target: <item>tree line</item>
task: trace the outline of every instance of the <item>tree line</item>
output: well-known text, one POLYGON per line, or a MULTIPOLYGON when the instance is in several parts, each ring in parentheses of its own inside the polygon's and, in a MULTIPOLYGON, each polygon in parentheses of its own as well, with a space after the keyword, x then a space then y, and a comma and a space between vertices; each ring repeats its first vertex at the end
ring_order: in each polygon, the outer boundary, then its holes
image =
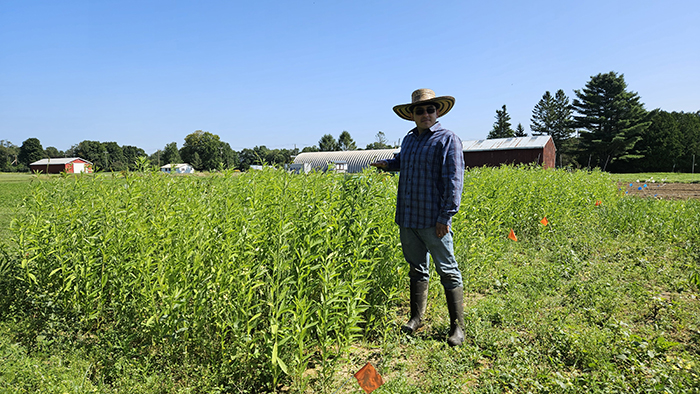
MULTIPOLYGON (((700 113, 668 112, 660 109, 646 110, 638 93, 629 91, 623 74, 609 72, 592 76, 583 89, 574 90, 575 97, 572 102, 561 88, 553 95, 547 90, 532 111, 530 129, 533 136, 551 135, 557 149, 557 165, 584 168, 596 167, 613 172, 694 172, 700 158, 700 113)), ((487 138, 506 138, 527 136, 521 124, 514 131, 511 127, 511 119, 505 104, 496 113, 494 125, 487 138)))
MULTIPOLYGON (((6 140, 0 140, 0 172, 29 172, 29 165, 33 162, 46 158, 79 157, 92 162, 96 171, 113 171, 136 170, 142 166, 145 157, 151 165, 159 167, 166 164, 189 163, 198 171, 209 171, 225 169, 237 169, 245 171, 254 165, 284 165, 292 162, 294 157, 300 153, 299 149, 268 149, 265 145, 239 151, 233 150, 227 142, 222 141, 218 135, 198 129, 185 137, 183 146, 179 149, 176 142, 169 143, 149 156, 141 148, 126 145, 121 146, 114 142, 105 142, 85 140, 65 151, 61 151, 51 145, 44 149, 39 139, 31 138, 24 141, 21 146, 17 146, 6 140)), ((343 131, 337 140, 330 134, 323 135, 317 145, 303 148, 302 152, 334 151, 358 149, 349 132, 343 131)), ((365 149, 383 149, 397 147, 389 144, 383 132, 379 131, 376 136, 376 141, 367 145, 365 149)))

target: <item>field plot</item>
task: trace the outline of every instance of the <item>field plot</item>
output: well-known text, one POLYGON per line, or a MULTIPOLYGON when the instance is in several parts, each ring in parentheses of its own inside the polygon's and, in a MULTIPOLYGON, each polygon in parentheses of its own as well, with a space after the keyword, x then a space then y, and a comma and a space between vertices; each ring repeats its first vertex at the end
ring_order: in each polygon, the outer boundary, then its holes
MULTIPOLYGON (((453 224, 458 258, 464 276, 466 337, 464 346, 451 350, 444 342, 449 326, 443 293, 438 280, 431 281, 426 327, 411 337, 398 330, 408 311, 407 273, 393 219, 397 177, 370 171, 358 175, 290 174, 272 168, 239 175, 224 173, 201 177, 172 177, 161 174, 58 178, 32 184, 31 193, 13 226, 16 248, 3 246, 4 264, 2 306, 3 325, 13 328, 11 339, 0 340, 0 356, 5 360, 0 389, 16 388, 12 392, 71 392, 37 378, 21 365, 55 365, 55 351, 84 370, 70 387, 103 392, 317 392, 332 393, 369 360, 384 377, 385 384, 375 393, 526 392, 691 392, 700 386, 700 306, 697 297, 698 286, 700 201, 628 198, 608 174, 505 167, 498 169, 475 169, 466 173, 462 207, 453 224), (516 243, 507 238, 510 229, 519 237, 516 243), (29 363, 26 357, 37 357, 41 362, 29 363)), ((361 393, 357 385, 346 385, 341 393, 361 393)))

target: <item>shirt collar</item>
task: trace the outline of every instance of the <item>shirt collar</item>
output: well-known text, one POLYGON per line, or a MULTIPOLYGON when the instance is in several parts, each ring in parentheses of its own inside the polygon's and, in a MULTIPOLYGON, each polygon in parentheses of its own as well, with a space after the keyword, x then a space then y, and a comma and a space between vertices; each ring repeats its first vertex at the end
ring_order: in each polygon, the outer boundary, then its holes
MULTIPOLYGON (((434 133, 434 132, 439 130, 442 129, 442 128, 439 121, 437 121, 434 125, 429 128, 428 131, 430 133, 434 133)), ((419 135, 417 126, 410 131, 409 130, 409 134, 414 134, 417 138, 419 135)))

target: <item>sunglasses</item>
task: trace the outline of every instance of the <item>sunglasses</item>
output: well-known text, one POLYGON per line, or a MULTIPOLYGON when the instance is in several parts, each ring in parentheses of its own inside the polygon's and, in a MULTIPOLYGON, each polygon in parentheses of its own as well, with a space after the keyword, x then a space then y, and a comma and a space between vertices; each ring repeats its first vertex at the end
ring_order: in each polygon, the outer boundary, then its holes
POLYGON ((426 109, 422 108, 423 107, 414 109, 414 114, 419 116, 424 114, 426 111, 428 114, 432 114, 436 112, 436 108, 431 106, 426 109))

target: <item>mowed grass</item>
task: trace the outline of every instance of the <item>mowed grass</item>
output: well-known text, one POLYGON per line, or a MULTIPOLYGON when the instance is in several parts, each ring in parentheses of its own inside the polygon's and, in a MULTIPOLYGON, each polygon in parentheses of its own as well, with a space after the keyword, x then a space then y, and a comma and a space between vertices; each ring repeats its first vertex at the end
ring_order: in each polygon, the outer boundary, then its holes
POLYGON ((0 239, 7 241, 10 237, 11 233, 9 228, 11 220, 15 215, 24 198, 30 194, 30 181, 35 178, 33 175, 24 173, 0 173, 0 239))
MULTIPOLYGON (((31 186, 32 200, 26 207, 35 215, 23 216, 21 256, 14 255, 12 272, 23 280, 10 282, 17 290, 5 295, 0 346, 0 392, 169 392, 334 392, 368 360, 383 374, 385 384, 374 393, 531 392, 698 392, 700 377, 700 310, 694 273, 698 273, 700 205, 697 201, 662 201, 621 196, 611 175, 507 167, 471 170, 466 174, 462 208, 454 221, 456 251, 465 281, 466 342, 454 350, 445 344, 449 323, 442 289, 433 272, 425 327, 412 337, 399 332, 408 312, 406 268, 402 260, 392 219, 396 177, 368 173, 349 177, 329 175, 294 176, 271 170, 227 178, 227 174, 202 178, 144 176, 62 179, 31 186), (52 243, 46 241, 61 234, 76 234, 52 243), (226 327, 226 335, 213 335, 215 327, 226 327), (512 228, 519 239, 515 243, 506 237, 512 228), (354 267, 356 275, 348 277, 345 267, 354 267)), ((338 393, 361 393, 361 389, 351 380, 338 393)))
POLYGON ((611 178, 619 182, 649 182, 653 181, 657 182, 676 183, 700 183, 700 172, 692 173, 677 173, 642 173, 620 174, 611 174, 611 178))

